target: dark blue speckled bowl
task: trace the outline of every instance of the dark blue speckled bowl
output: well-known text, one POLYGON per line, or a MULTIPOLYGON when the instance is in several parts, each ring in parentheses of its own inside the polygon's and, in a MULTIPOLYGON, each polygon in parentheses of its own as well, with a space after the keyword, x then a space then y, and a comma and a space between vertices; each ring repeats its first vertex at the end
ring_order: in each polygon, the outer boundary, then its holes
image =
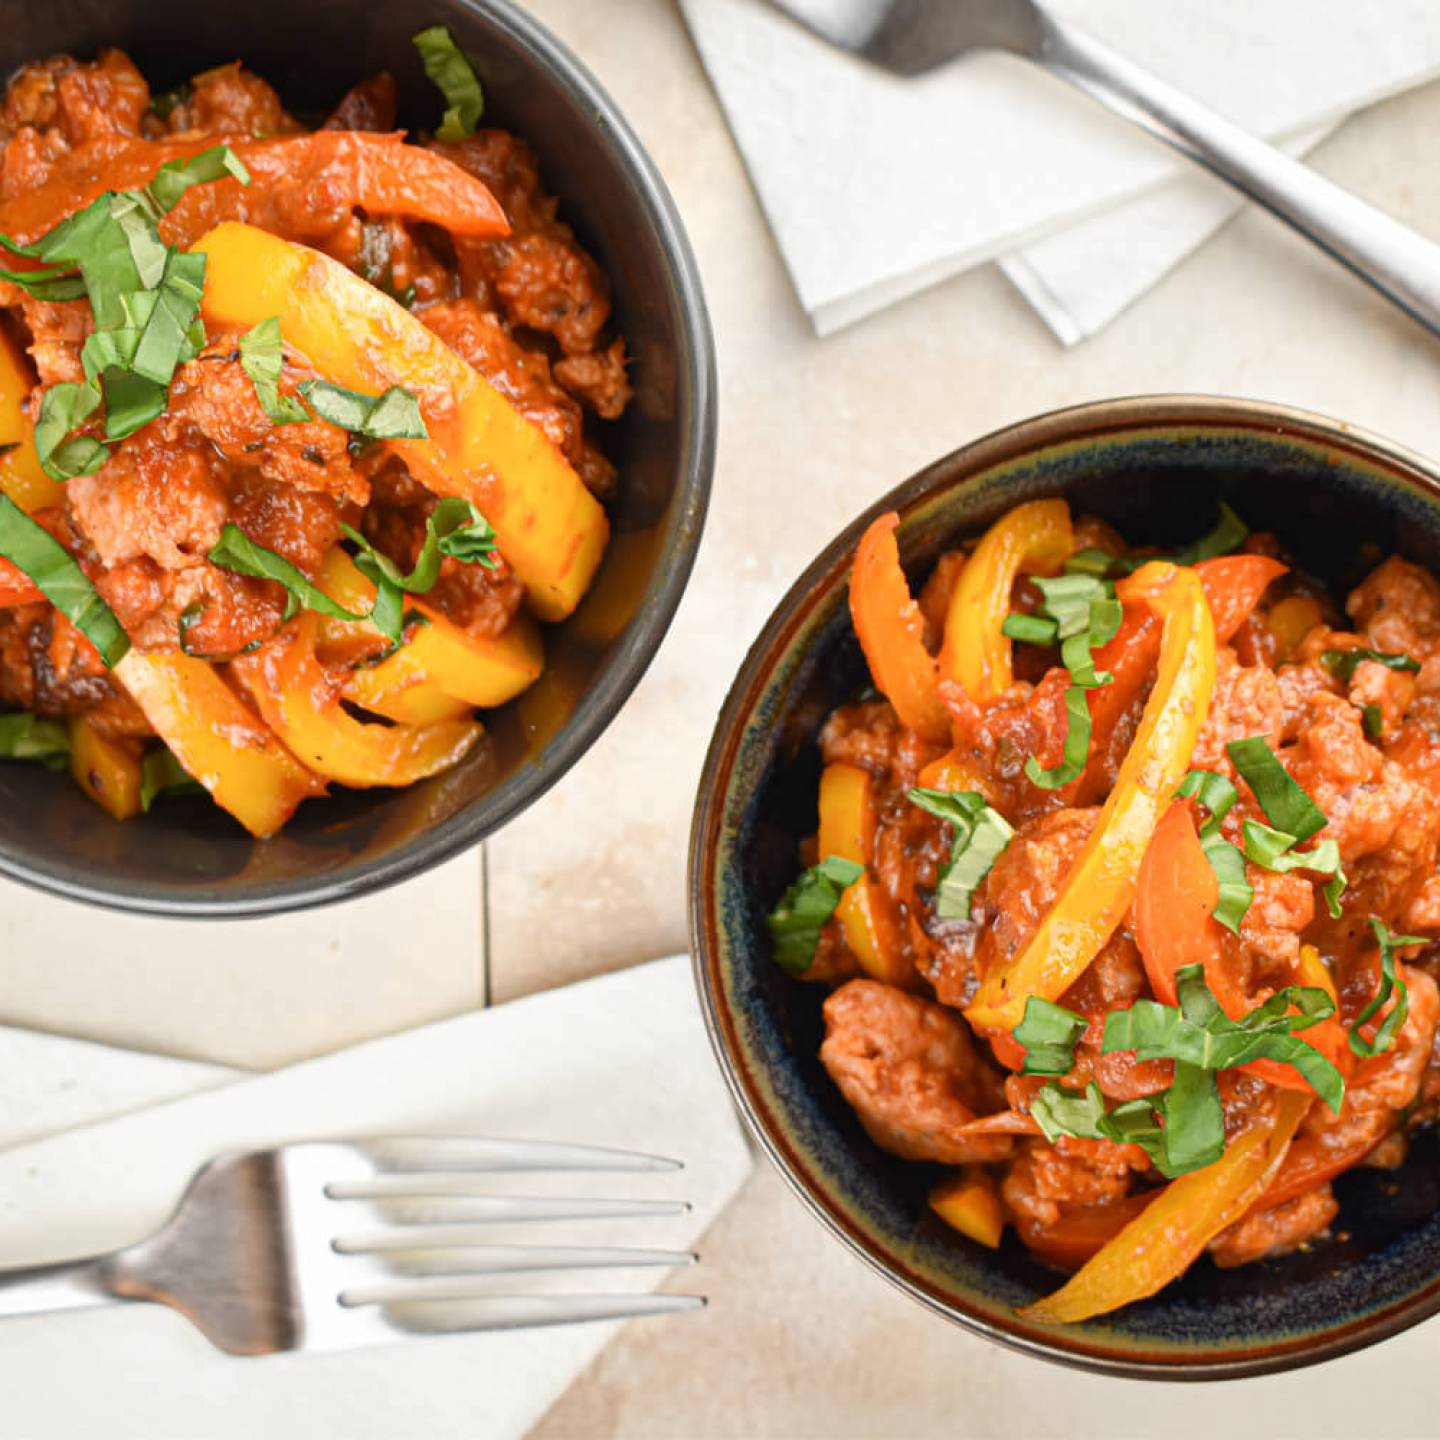
POLYGON ((877 512, 899 510, 901 555, 917 588, 942 548, 978 531, 1021 499, 1063 493, 1076 510, 1101 514, 1135 543, 1181 544, 1207 529, 1223 496, 1256 528, 1274 529, 1311 572, 1346 588, 1381 555, 1396 551, 1429 566, 1440 566, 1440 474, 1419 456, 1330 420, 1273 406, 1217 398, 1146 397, 1084 406, 1024 422, 959 450, 898 487, 841 533, 795 583, 752 648, 720 715, 697 805, 691 847, 692 940, 698 986, 716 1052, 741 1112, 794 1189, 841 1240, 902 1290, 955 1322, 1029 1354, 1114 1374, 1171 1379, 1236 1378, 1313 1363, 1380 1340, 1440 1310, 1440 1143, 1424 1134, 1399 1173, 1353 1172, 1336 1184, 1342 1207, 1334 1239, 1306 1253, 1226 1272, 1203 1260, 1161 1295, 1110 1317, 1074 1327, 1038 1326, 1013 1312, 1058 1283, 1010 1234, 998 1253, 974 1245, 940 1223, 924 1204, 935 1170, 889 1157, 870 1142, 819 1064, 822 990, 790 981, 772 962, 762 920, 795 872, 797 842, 815 829, 819 726, 831 707, 853 696, 868 679, 846 606, 848 574, 857 539, 877 512))

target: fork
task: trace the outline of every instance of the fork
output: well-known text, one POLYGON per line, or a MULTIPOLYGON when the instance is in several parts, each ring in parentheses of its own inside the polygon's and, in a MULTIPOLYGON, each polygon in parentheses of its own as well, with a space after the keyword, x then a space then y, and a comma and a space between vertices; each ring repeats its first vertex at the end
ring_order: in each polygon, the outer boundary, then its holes
POLYGON ((643 1154, 586 1146, 484 1138, 414 1137, 302 1143, 214 1160, 197 1173, 168 1223, 151 1238, 111 1254, 0 1272, 0 1316, 42 1313, 119 1301, 167 1303, 189 1318, 216 1347, 235 1355, 352 1348, 421 1334, 518 1328, 676 1312, 701 1307, 703 1297, 679 1294, 496 1294, 496 1277, 579 1270, 686 1266, 697 1259, 692 1253, 660 1249, 493 1244, 491 1226, 545 1221, 650 1218, 685 1213, 687 1203, 664 1199, 495 1195, 488 1177, 507 1172, 662 1172, 680 1169, 678 1162, 643 1154))
POLYGON ((1440 247, 1049 13, 1037 0, 771 0, 774 5, 829 42, 893 72, 912 77, 978 48, 1004 51, 1035 62, 1227 181, 1319 246, 1433 332, 1440 333, 1440 247))

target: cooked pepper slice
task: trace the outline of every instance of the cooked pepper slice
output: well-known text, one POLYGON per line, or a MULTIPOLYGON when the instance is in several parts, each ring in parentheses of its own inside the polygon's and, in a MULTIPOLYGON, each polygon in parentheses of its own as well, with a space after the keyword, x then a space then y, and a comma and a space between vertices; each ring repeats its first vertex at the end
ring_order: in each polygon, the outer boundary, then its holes
POLYGON ((966 1015, 973 1026, 1012 1029, 1020 1022, 1030 994, 1056 1001, 1085 970, 1125 916, 1134 897, 1139 869, 1154 830, 1185 772, 1209 707, 1215 681, 1216 647, 1210 608, 1194 569, 1150 561, 1116 588, 1123 602, 1149 604, 1163 620, 1161 654, 1156 680, 1133 742, 1095 828, 1073 864, 1053 905, 1017 955, 987 972, 966 1015))
POLYGON ((141 652, 132 648, 113 671, 186 771, 210 792, 215 801, 259 838, 276 833, 303 799, 325 792, 324 782, 301 766, 270 729, 251 712, 206 662, 179 653, 141 652))
POLYGON ((943 1220, 964 1235, 991 1249, 999 1248, 1004 1226, 1004 1214, 994 1182, 985 1171, 976 1167, 967 1167, 958 1174, 936 1185, 928 1196, 930 1206, 943 1220))
POLYGON ((899 516, 893 511, 878 517, 867 529, 858 546, 850 583, 850 607, 853 622, 875 684, 893 705, 904 726, 941 742, 950 738, 950 719, 938 697, 936 663, 923 644, 923 621, 901 567, 895 533, 899 516))
POLYGON ((989 701, 1013 684, 1012 641, 1001 632, 1010 610, 1013 586, 1019 573, 1055 574, 1074 548, 1069 509, 1064 500, 1054 499, 1022 503, 989 528, 966 563, 951 598, 939 660, 940 675, 958 682, 977 704, 989 701))
MULTIPOLYGON (((31 369, 15 341, 6 332, 0 331, 0 491, 28 514, 63 503, 63 488, 41 468, 34 444, 32 427, 22 407, 35 382, 31 369)), ((5 566, 0 561, 0 604, 21 602, 4 600, 5 566)))
POLYGON ((75 781, 91 800, 118 821, 132 818, 141 812, 141 761, 138 743, 109 738, 98 731, 89 717, 80 715, 69 722, 70 770, 75 781))
POLYGON ((481 376, 405 308, 328 256, 245 225, 226 223, 211 231, 196 248, 208 256, 202 313, 208 322, 242 330, 277 315, 285 341, 303 354, 326 380, 363 393, 376 395, 398 385, 417 395, 429 434, 427 439, 385 441, 407 464, 415 478, 438 494, 460 496, 476 504, 494 529, 501 551, 526 585, 531 607, 542 619, 559 620, 573 611, 599 564, 609 532, 604 511, 557 448, 481 376))
MULTIPOLYGON (((248 187, 231 178, 191 188, 161 222, 160 233, 167 242, 185 247, 222 221, 248 221, 271 228, 292 228, 305 207, 295 201, 316 193, 325 197, 324 224, 333 230, 336 215, 348 208, 431 223, 463 236, 501 236, 510 229, 502 208, 484 183, 436 151, 405 143, 401 134, 322 130, 318 132, 226 141, 251 175, 248 187)), ((155 142, 112 133, 84 143, 61 158, 47 182, 0 205, 0 231, 20 241, 31 242, 108 191, 145 187, 164 163, 191 158, 216 144, 213 136, 155 142)))
MULTIPOLYGON (((1167 1006, 1177 1004, 1176 973, 1185 966, 1199 964, 1204 967, 1206 982, 1228 1018, 1239 1020, 1266 997, 1248 994, 1228 962, 1223 928, 1212 917, 1219 893, 1218 880, 1199 842, 1191 801, 1182 800, 1172 804, 1157 827, 1140 869, 1134 908, 1136 938, 1154 996, 1167 1006)), ((1300 1032, 1300 1037, 1318 1050, 1348 1078, 1353 1059, 1338 1011, 1338 999, 1333 981, 1316 948, 1302 945, 1298 961, 1285 983, 1324 990, 1337 1005, 1336 1014, 1300 1032)), ((1313 1089, 1293 1066, 1262 1058, 1239 1068, 1279 1087, 1313 1094, 1313 1089)))
MULTIPOLYGON (((846 888, 834 914, 844 931, 846 942, 868 975, 893 985, 904 985, 911 977, 911 967, 902 949, 897 916, 889 895, 868 871, 846 888)), ((832 855, 868 866, 872 856, 877 817, 870 773, 852 765, 836 764, 825 767, 820 782, 818 852, 821 859, 832 855)))
MULTIPOLYGON (((473 636, 423 600, 407 595, 405 608, 417 611, 428 623, 415 629, 403 645, 383 662, 356 670, 344 690, 346 698, 379 715, 409 724, 427 724, 465 714, 471 708, 494 708, 517 696, 538 678, 543 668, 543 646, 538 626, 526 615, 518 613, 500 637, 473 636)), ((321 588, 341 605, 353 611, 368 610, 376 588, 340 549, 328 554, 320 579, 321 588)), ((374 630, 368 623, 351 627, 339 621, 340 628, 374 630)))
POLYGON ((1073 1323, 1109 1312, 1153 1294, 1184 1272, 1214 1236, 1239 1217, 1266 1191, 1283 1164, 1292 1136, 1314 1098, 1313 1093, 1279 1092, 1273 1110, 1230 1143, 1220 1160, 1170 1182, 1157 1196, 1058 1291, 1019 1312, 1027 1318, 1050 1323, 1073 1323))
POLYGON ((232 665, 265 720, 307 767, 328 778, 353 787, 404 786, 454 766, 472 749, 483 733, 479 723, 449 720, 423 727, 359 722, 343 709, 327 674, 315 657, 316 615, 307 611, 287 630, 253 654, 240 657, 232 665))

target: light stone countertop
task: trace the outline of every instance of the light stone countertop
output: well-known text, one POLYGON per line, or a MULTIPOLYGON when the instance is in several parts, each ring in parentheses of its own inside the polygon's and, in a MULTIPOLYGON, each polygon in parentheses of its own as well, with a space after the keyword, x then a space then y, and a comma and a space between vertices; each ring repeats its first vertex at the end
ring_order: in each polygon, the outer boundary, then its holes
MULTIPOLYGON (((993 269, 970 274, 822 343, 800 311, 679 17, 667 0, 531 0, 532 7, 602 78, 668 179, 697 251, 715 327, 720 369, 720 456, 704 547, 677 621, 640 689, 578 768, 486 848, 402 889, 344 907, 274 921, 184 926, 108 917, 6 885, 0 891, 0 1020, 230 1064, 269 1067, 483 1003, 507 999, 685 947, 685 856, 691 805, 713 719, 741 656, 776 600, 817 550, 874 498, 938 455, 1009 422, 1063 405, 1130 393, 1189 390, 1275 400, 1340 417, 1428 453, 1440 453, 1440 344, 1265 216, 1248 212, 1101 336, 1067 353, 993 269), (488 871, 489 950, 484 949, 482 868, 488 871)), ((843 1253, 765 1167, 706 1240, 698 1284, 712 1299, 703 1316, 632 1325, 543 1421, 535 1437, 1018 1436, 1440 1434, 1424 1382, 1439 1329, 1433 1324, 1321 1371, 1187 1390, 1075 1375, 1003 1352, 932 1317, 843 1253)), ((1348 124, 1314 156, 1317 167, 1427 233, 1440 236, 1440 84, 1390 102, 1348 124)))

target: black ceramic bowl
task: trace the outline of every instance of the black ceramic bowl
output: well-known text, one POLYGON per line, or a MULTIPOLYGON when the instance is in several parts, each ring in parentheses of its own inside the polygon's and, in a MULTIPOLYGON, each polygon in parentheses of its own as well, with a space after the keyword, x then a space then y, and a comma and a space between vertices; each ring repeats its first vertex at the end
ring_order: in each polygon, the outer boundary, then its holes
POLYGON ((415 56, 409 37, 426 24, 445 22, 475 63, 486 92, 486 123, 514 130, 538 151, 546 187, 561 198, 561 212, 612 279, 615 326, 629 341, 636 401, 605 441, 621 477, 611 547, 585 604, 563 626, 546 628, 548 668, 537 686, 488 720, 489 741, 458 769, 403 791, 350 792, 304 806, 279 837, 257 843, 204 798, 171 801, 124 825, 105 818, 68 779, 27 765, 0 765, 0 873, 69 897, 129 910, 192 916, 254 915, 336 901, 411 877, 491 834, 551 786, 595 741, 643 674, 677 607, 701 534, 713 464, 715 416, 713 345, 696 269, 682 226, 663 182, 610 99, 580 62, 520 9, 504 0, 426 0, 419 5, 379 4, 372 0, 249 0, 245 5, 166 0, 63 0, 54 4, 10 4, 0 36, 0 71, 62 50, 87 58, 112 45, 128 51, 158 92, 214 64, 238 58, 274 84, 293 113, 321 117, 353 83, 383 68, 400 81, 402 125, 434 125, 441 104, 415 56))
POLYGON ((1132 543, 1182 544, 1213 524, 1217 498, 1227 499, 1254 527, 1276 530, 1304 567, 1344 591, 1382 554, 1397 552, 1432 568, 1440 563, 1440 474, 1419 456, 1316 416, 1241 401, 1166 397, 1121 400, 1064 411, 1019 424, 948 456, 887 495, 829 545, 786 595, 750 652, 725 703, 707 761, 691 838, 691 921, 697 980, 712 1040, 736 1101, 760 1142, 800 1196, 831 1230, 886 1278, 940 1314, 1016 1349, 1090 1369, 1155 1378, 1233 1378, 1311 1363, 1371 1343, 1440 1310, 1440 1144, 1422 1133, 1399 1173, 1351 1172, 1335 1184, 1342 1207, 1336 1239, 1277 1261, 1222 1272, 1204 1259, 1159 1296, 1088 1324, 1057 1328, 1019 1318, 1014 1311, 1059 1284, 1011 1234, 996 1253, 966 1241, 929 1212, 925 1197, 937 1170, 889 1156, 871 1142, 819 1063, 822 989, 788 979, 773 962, 763 920, 795 873, 798 842, 817 828, 818 731, 827 712, 869 683, 847 609, 848 576, 858 538, 877 513, 898 509, 900 555, 917 590, 938 554, 1024 499, 1057 495, 1114 523, 1132 543))

